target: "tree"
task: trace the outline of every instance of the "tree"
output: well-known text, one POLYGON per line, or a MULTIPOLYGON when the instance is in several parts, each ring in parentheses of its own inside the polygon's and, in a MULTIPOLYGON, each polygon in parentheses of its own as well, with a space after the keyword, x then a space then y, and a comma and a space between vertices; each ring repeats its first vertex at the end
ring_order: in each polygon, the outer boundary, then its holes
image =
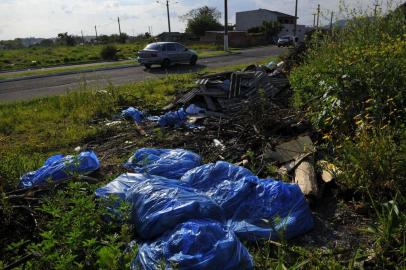
POLYGON ((261 27, 263 32, 265 36, 268 40, 272 40, 272 38, 280 32, 283 28, 283 27, 279 22, 275 21, 263 21, 263 23, 261 27))
POLYGON ((197 36, 203 36, 206 31, 220 30, 224 29, 222 25, 219 21, 221 14, 217 9, 213 7, 204 6, 200 8, 193 9, 186 14, 180 17, 187 22, 186 33, 193 34, 197 36))
POLYGON ((58 36, 58 43, 59 43, 70 46, 74 46, 76 43, 75 39, 72 35, 68 35, 68 33, 66 32, 64 33, 59 33, 58 36))

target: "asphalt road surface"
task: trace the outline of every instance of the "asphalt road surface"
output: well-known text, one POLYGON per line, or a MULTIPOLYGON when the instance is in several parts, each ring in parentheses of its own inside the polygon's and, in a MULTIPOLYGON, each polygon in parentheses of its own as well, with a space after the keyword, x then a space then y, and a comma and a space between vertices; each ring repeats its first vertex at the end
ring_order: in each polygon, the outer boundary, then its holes
POLYGON ((176 74, 192 72, 195 72, 204 68, 216 67, 220 67, 238 64, 249 64, 260 60, 266 57, 279 55, 287 50, 273 46, 267 46, 265 47, 254 48, 243 50, 240 54, 203 59, 199 60, 197 65, 193 67, 189 65, 175 65, 166 70, 162 68, 153 66, 152 69, 148 70, 141 66, 130 67, 108 70, 88 72, 75 74, 26 79, 8 82, 0 82, 0 102, 7 102, 19 100, 26 100, 38 97, 53 95, 63 94, 70 90, 80 89, 80 85, 84 83, 102 88, 109 84, 118 85, 163 76, 168 73, 176 74))

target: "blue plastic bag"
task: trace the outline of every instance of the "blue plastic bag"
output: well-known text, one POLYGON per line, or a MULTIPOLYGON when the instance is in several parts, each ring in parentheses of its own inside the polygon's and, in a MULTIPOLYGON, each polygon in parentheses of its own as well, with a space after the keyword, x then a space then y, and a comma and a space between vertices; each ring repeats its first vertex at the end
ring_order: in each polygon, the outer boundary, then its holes
POLYGON ((270 179, 249 178, 240 180, 244 182, 249 181, 253 182, 257 181, 256 190, 243 199, 231 218, 228 221, 229 227, 242 239, 250 240, 267 239, 277 240, 281 238, 290 239, 303 234, 312 229, 314 224, 311 211, 298 185, 281 182, 270 179))
POLYGON ((186 123, 187 119, 187 112, 182 108, 177 111, 172 111, 168 112, 161 116, 158 122, 161 127, 179 127, 186 123))
POLYGON ((110 195, 114 195, 118 196, 121 200, 125 200, 126 193, 133 185, 149 179, 148 175, 136 173, 126 173, 121 175, 103 187, 96 189, 95 194, 98 197, 102 198, 106 198, 110 196, 110 195))
POLYGON ((154 242, 144 244, 139 248, 138 255, 132 263, 132 269, 156 270, 161 269, 165 269, 170 270, 174 269, 181 270, 248 270, 253 268, 253 262, 251 257, 246 249, 236 237, 233 232, 228 230, 225 226, 215 221, 209 220, 192 220, 179 225, 172 231, 170 231, 154 242))
POLYGON ((194 115, 202 113, 205 113, 206 111, 206 110, 194 104, 189 105, 186 109, 186 113, 190 115, 194 115))
POLYGON ((130 107, 125 110, 122 111, 121 116, 124 118, 131 118, 138 124, 140 124, 142 121, 143 117, 143 113, 137 109, 133 107, 130 107))
POLYGON ((56 155, 52 156, 46 160, 43 166, 37 170, 28 173, 22 176, 20 180, 19 187, 24 188, 28 188, 39 185, 48 181, 55 181, 64 180, 69 178, 73 176, 73 174, 86 174, 94 171, 99 168, 99 161, 96 155, 93 151, 87 151, 83 152, 76 156, 68 155, 69 156, 60 155, 56 155))
POLYGON ((201 158, 198 154, 182 149, 164 149, 142 148, 135 152, 133 156, 124 165, 124 167, 135 172, 151 174, 173 179, 179 179, 189 170, 201 165, 201 158))
POLYGON ((290 184, 270 179, 260 179, 247 169, 225 162, 220 161, 214 164, 206 164, 189 171, 180 179, 211 198, 223 208, 230 227, 239 237, 250 240, 265 239, 278 239, 283 234, 285 238, 289 239, 304 233, 313 228, 313 219, 309 208, 299 187, 294 184, 290 184))
POLYGON ((173 229, 176 225, 191 219, 210 219, 224 221, 224 215, 221 208, 213 201, 205 195, 199 193, 194 189, 179 181, 157 176, 147 175, 148 180, 137 182, 126 192, 126 200, 130 205, 131 216, 130 221, 134 226, 135 230, 141 239, 153 239, 160 236, 168 230, 173 229))

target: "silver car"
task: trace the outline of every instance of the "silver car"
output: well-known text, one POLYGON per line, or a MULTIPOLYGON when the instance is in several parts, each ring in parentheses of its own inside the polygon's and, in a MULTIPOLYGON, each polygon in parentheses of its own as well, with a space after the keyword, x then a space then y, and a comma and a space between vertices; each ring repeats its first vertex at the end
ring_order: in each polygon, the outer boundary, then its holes
POLYGON ((195 65, 198 59, 198 56, 196 52, 187 48, 180 43, 172 42, 158 42, 149 44, 142 50, 138 52, 138 62, 143 65, 147 68, 150 68, 152 64, 157 64, 163 67, 168 67, 172 64, 177 63, 188 63, 192 65, 195 65))

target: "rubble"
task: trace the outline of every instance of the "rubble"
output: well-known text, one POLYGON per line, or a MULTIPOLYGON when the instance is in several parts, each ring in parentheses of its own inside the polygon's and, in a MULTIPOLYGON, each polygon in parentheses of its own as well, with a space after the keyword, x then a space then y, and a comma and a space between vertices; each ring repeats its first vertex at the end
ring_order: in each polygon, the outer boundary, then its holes
POLYGON ((321 179, 326 183, 328 183, 334 180, 341 172, 335 165, 325 160, 320 160, 317 162, 317 166, 321 169, 321 179))
POLYGON ((259 99, 262 94, 268 98, 272 99, 281 91, 289 86, 289 82, 286 76, 282 73, 269 73, 273 71, 266 67, 251 65, 242 71, 226 72, 202 76, 196 83, 197 87, 180 97, 174 102, 164 109, 169 109, 174 107, 187 106, 191 104, 195 104, 202 108, 206 108, 206 114, 211 115, 221 116, 220 112, 226 114, 235 112, 239 110, 247 104, 259 99))
POLYGON ((305 158, 315 152, 315 148, 309 136, 303 136, 298 138, 276 146, 273 152, 268 144, 268 150, 266 154, 266 157, 270 158, 279 162, 282 163, 294 160, 294 163, 289 166, 292 170, 297 165, 305 158))
POLYGON ((299 164, 295 170, 294 182, 299 185, 300 188, 304 195, 308 196, 311 195, 317 197, 319 196, 319 192, 315 170, 313 165, 310 161, 306 160, 304 160, 299 164))

